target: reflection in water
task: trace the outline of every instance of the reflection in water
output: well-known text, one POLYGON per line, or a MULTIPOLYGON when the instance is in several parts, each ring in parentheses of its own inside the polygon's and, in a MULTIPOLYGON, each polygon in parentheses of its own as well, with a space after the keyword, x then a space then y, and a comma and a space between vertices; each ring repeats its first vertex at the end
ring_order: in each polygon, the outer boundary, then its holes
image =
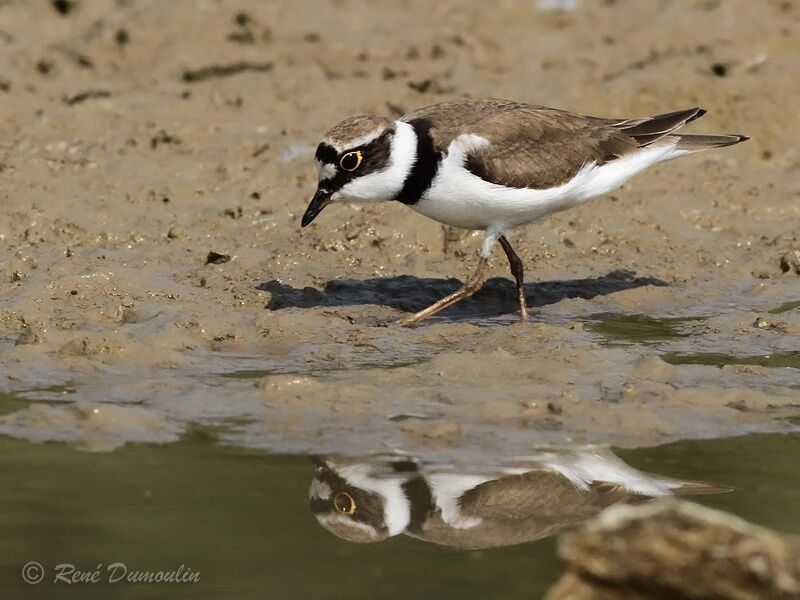
POLYGON ((377 455, 350 457, 336 455, 312 457, 315 472, 309 492, 311 510, 320 524, 338 537, 355 542, 379 541, 402 533, 424 541, 462 548, 485 548, 511 545, 550 536, 561 530, 575 525, 614 504, 642 502, 660 496, 717 493, 729 490, 706 483, 671 479, 638 471, 625 463, 606 448, 588 446, 568 449, 542 449, 534 455, 515 459, 493 468, 464 468, 451 465, 427 464, 416 458, 400 455, 377 455))

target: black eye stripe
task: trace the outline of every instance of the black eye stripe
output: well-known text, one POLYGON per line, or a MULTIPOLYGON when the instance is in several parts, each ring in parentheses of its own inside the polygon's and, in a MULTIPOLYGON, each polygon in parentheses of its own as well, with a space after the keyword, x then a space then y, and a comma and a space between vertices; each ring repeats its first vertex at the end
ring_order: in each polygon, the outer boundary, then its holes
POLYGON ((394 129, 383 132, 380 136, 363 146, 345 149, 338 153, 334 147, 322 141, 316 149, 315 158, 323 163, 338 165, 342 157, 350 152, 361 151, 364 159, 375 153, 382 154, 384 149, 388 152, 389 138, 394 133, 394 129))
POLYGON ((326 167, 321 174, 324 178, 318 181, 318 186, 333 194, 344 187, 348 183, 354 179, 384 168, 389 164, 391 156, 391 141, 395 130, 386 130, 377 138, 363 146, 347 148, 337 153, 334 147, 324 142, 320 143, 315 153, 316 159, 326 167), (361 152, 361 161, 354 170, 346 170, 339 164, 343 157, 352 152, 361 152))
POLYGON ((318 145, 315 155, 316 159, 317 159, 324 163, 330 163, 337 164, 337 153, 335 149, 331 146, 323 142, 318 145))

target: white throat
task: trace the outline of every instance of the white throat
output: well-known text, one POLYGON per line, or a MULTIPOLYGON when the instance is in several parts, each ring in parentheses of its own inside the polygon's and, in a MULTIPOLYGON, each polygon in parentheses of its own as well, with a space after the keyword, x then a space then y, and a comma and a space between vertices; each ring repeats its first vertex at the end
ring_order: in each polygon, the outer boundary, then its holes
POLYGON ((394 121, 395 130, 390 147, 391 151, 389 163, 384 169, 354 179, 332 195, 332 201, 375 202, 392 199, 402 188, 407 177, 416 161, 417 137, 413 128, 410 124, 400 121, 394 121))
POLYGON ((411 514, 410 504, 402 486, 405 480, 398 478, 384 478, 376 477, 371 474, 372 469, 369 465, 355 464, 337 468, 338 474, 351 484, 364 490, 380 495, 384 500, 384 521, 390 536, 398 535, 404 531, 410 522, 411 514))

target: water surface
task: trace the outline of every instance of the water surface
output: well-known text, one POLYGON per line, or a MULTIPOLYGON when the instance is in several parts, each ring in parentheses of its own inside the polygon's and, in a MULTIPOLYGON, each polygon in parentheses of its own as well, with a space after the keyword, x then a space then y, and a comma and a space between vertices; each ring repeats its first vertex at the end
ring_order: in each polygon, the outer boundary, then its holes
MULTIPOLYGON (((308 492, 314 469, 307 456, 276 455, 218 444, 211 430, 196 429, 175 445, 128 445, 109 453, 86 453, 57 443, 37 444, 0 437, 0 477, 4 483, 0 497, 0 587, 12 597, 107 598, 112 590, 109 584, 56 585, 44 582, 34 587, 21 582, 20 567, 28 561, 37 560, 49 574, 57 563, 71 563, 86 571, 118 561, 138 570, 169 570, 183 565, 200 574, 199 584, 148 585, 146 595, 155 598, 287 597, 356 599, 453 596, 465 598, 538 598, 560 573, 553 538, 487 550, 460 550, 399 536, 374 544, 357 544, 341 540, 319 526, 309 510, 308 492)), ((636 468, 666 476, 715 482, 737 488, 729 494, 697 496, 696 500, 785 532, 800 534, 800 464, 791 458, 800 454, 800 435, 752 435, 733 439, 682 442, 654 448, 617 451, 617 455, 636 468)), ((146 593, 142 584, 116 584, 112 587, 115 598, 141 598, 146 593)))

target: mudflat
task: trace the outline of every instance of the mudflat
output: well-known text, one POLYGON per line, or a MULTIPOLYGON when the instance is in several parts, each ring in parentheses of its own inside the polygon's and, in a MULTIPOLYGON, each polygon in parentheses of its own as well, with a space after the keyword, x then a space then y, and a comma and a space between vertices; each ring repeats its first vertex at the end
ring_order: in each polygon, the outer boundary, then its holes
POLYGON ((682 1, 652 3, 582 2, 567 11, 548 10, 550 3, 368 2, 144 1, 36 2, 0 0, 0 393, 0 433, 36 440, 63 440, 87 449, 108 450, 129 441, 173 441, 195 422, 219 424, 230 442, 282 451, 358 451, 415 446, 522 452, 532 444, 603 443, 635 447, 677 439, 790 428, 800 406, 800 167, 796 98, 800 96, 800 5, 794 2, 682 1), (299 220, 316 185, 313 148, 330 125, 356 112, 395 115, 448 98, 501 96, 600 116, 631 118, 701 105, 710 112, 687 131, 751 135, 748 143, 663 164, 639 176, 613 195, 513 232, 509 238, 525 263, 531 324, 517 326, 515 289, 501 251, 493 257, 490 282, 482 292, 413 330, 390 323, 453 290, 476 265, 480 234, 447 229, 397 204, 331 206, 303 231, 299 220))

